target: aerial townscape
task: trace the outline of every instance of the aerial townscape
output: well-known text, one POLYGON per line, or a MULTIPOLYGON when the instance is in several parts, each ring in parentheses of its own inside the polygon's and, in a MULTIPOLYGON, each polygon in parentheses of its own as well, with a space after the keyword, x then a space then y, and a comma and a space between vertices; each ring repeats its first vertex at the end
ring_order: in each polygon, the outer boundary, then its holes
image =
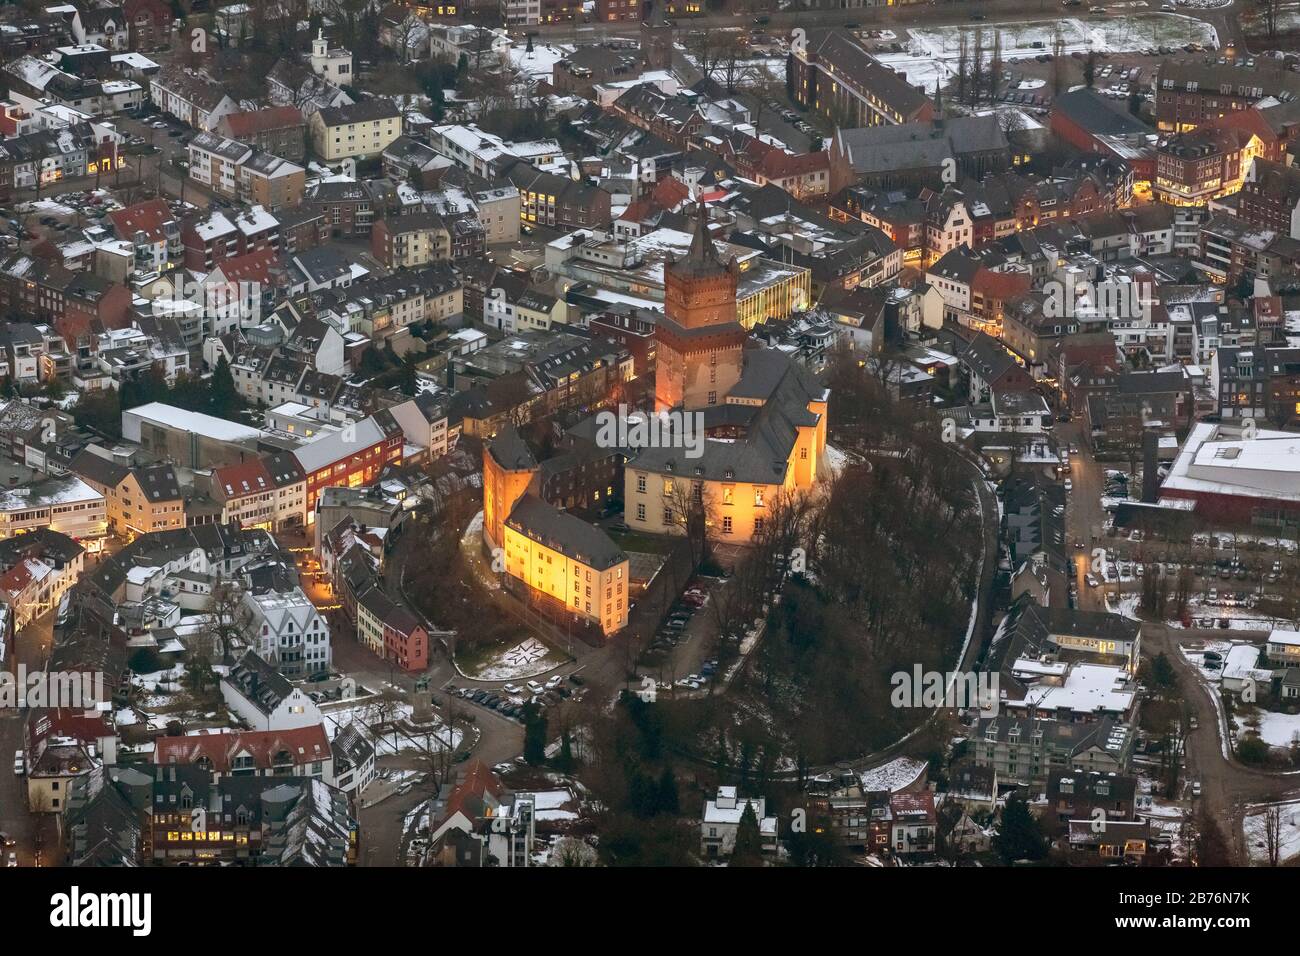
POLYGON ((1126 873, 1300 865, 1300 166, 1300 4, 1286 0, 19 0, 0 5, 0 751, 0 855, 17 883, 34 868, 517 867, 1088 869, 1126 873))

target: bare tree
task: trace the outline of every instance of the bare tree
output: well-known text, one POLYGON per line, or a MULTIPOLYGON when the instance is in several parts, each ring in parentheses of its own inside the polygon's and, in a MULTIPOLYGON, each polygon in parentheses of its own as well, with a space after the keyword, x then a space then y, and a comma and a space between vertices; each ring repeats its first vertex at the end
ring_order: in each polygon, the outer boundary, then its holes
POLYGON ((1279 866, 1281 861, 1282 843, 1281 810, 1279 806, 1271 806, 1266 809, 1263 819, 1265 847, 1269 866, 1274 867, 1279 866))
POLYGON ((207 641, 207 654, 221 653, 220 661, 227 665, 233 663, 233 645, 244 636, 244 627, 242 619, 242 589, 238 583, 218 573, 213 581, 207 609, 208 619, 201 633, 202 637, 207 641))
POLYGON ((959 44, 957 70, 957 101, 965 104, 969 85, 968 81, 969 63, 967 33, 961 32, 959 39, 959 44))
POLYGON ((665 493, 665 521, 683 534, 688 542, 692 567, 698 568, 710 557, 715 533, 714 526, 718 520, 717 508, 712 496, 704 491, 703 481, 693 480, 686 476, 667 478, 668 486, 665 493))

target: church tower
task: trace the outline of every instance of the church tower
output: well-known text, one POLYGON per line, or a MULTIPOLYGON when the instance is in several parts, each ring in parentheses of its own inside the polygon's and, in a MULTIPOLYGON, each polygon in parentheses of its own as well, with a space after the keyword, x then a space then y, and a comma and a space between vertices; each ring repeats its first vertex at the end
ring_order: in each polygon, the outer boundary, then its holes
POLYGON ((683 258, 665 265, 665 314, 656 329, 656 410, 665 410, 677 407, 692 409, 721 403, 741 376, 746 332, 735 317, 739 270, 734 259, 724 263, 709 233, 707 208, 700 202, 695 233, 690 248, 683 258))
POLYGON ((663 9, 663 0, 645 0, 643 19, 640 26, 640 44, 646 70, 671 70, 673 63, 673 25, 665 16, 663 9))

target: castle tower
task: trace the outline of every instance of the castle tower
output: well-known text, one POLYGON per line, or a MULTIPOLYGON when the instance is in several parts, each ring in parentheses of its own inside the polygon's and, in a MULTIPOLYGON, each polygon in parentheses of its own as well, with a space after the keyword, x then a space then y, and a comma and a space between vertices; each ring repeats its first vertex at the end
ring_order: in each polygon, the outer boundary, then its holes
POLYGON ((665 17, 662 1, 646 0, 644 16, 640 28, 641 49, 646 70, 667 70, 672 68, 673 58, 673 24, 665 17))
POLYGON ((501 547, 504 540, 504 525, 516 503, 529 489, 538 471, 537 461, 514 427, 508 424, 483 448, 484 534, 485 544, 491 549, 501 547))
POLYGON ((734 259, 724 263, 709 233, 707 208, 700 202, 695 234, 686 256, 665 266, 665 314, 656 328, 656 410, 667 410, 675 407, 698 408, 721 403, 741 375, 746 332, 736 319, 736 301, 739 271, 734 259))

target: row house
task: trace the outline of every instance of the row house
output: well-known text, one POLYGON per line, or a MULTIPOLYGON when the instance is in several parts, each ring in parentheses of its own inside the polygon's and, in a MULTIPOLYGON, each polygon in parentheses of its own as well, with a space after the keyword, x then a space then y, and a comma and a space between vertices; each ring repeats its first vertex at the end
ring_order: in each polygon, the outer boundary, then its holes
POLYGON ((254 148, 300 164, 304 160, 306 151, 306 122, 300 109, 290 104, 255 110, 243 110, 226 114, 218 122, 215 132, 222 137, 248 144, 254 148))
POLYGON ((577 229, 603 226, 610 221, 611 195, 606 190, 562 176, 542 171, 523 161, 514 161, 502 170, 502 176, 519 191, 521 221, 526 224, 538 224, 561 229, 577 229))
POLYGON ((158 766, 194 766, 211 773, 214 781, 230 776, 295 777, 317 778, 333 785, 335 779, 333 751, 323 723, 289 730, 267 731, 238 731, 158 737, 153 753, 153 763, 158 766))
POLYGON ((1300 265, 1300 241, 1267 229, 1258 229, 1229 213, 1217 213, 1201 226, 1199 247, 1193 255, 1193 263, 1220 282, 1235 283, 1243 277, 1268 278, 1285 274, 1300 265))
POLYGON ((374 200, 368 188, 362 183, 340 180, 322 182, 312 186, 306 193, 306 203, 321 211, 328 234, 334 237, 369 236, 373 225, 375 210, 374 200))
POLYGON ((401 463, 404 439, 401 427, 389 412, 382 411, 332 433, 324 435, 295 449, 293 453, 306 477, 306 511, 309 524, 313 521, 316 501, 322 488, 334 485, 352 487, 373 484, 384 466, 401 463))
POLYGON ((175 15, 171 5, 163 0, 124 0, 123 6, 129 37, 129 46, 132 51, 151 50, 168 45, 175 15))
POLYGON ((1262 59, 1250 69, 1233 62, 1218 64, 1190 59, 1167 58, 1162 61, 1154 79, 1155 113, 1158 129, 1167 132, 1185 132, 1222 119, 1231 113, 1248 109, 1269 96, 1285 102, 1300 94, 1300 76, 1262 59))
POLYGON ((716 152, 741 175, 762 185, 773 184, 802 202, 825 196, 830 190, 830 166, 829 153, 824 150, 801 154, 792 153, 777 145, 742 132, 736 131, 723 136, 715 143, 705 139, 705 146, 716 152))
POLYGON ((701 108, 688 98, 666 94, 653 84, 643 83, 629 89, 616 99, 611 108, 613 113, 635 126, 651 133, 678 149, 685 150, 705 128, 708 123, 701 108))
POLYGON ((1252 164, 1237 196, 1237 217, 1254 228, 1267 230, 1294 239, 1300 239, 1300 170, 1283 162, 1275 162, 1257 156, 1252 164))
POLYGON ((299 205, 303 200, 306 172, 303 167, 271 153, 257 150, 243 143, 210 133, 200 133, 188 144, 189 162, 189 177, 218 193, 240 201, 274 210, 282 207, 299 205))
POLYGON ((364 643, 386 660, 393 661, 405 671, 421 671, 428 667, 429 651, 429 635, 414 614, 403 605, 390 599, 380 586, 372 586, 356 599, 356 627, 359 638, 364 636, 364 643))
POLYGON ((347 159, 366 159, 380 156, 402 133, 402 114, 389 99, 371 99, 349 105, 322 109, 312 114, 308 122, 313 151, 325 163, 337 163, 347 159))
POLYGON ((278 220, 262 207, 255 206, 236 212, 213 211, 205 218, 186 221, 182 227, 181 236, 184 249, 184 263, 186 268, 208 275, 221 261, 265 249, 279 250, 280 246, 280 232, 278 220))
POLYGON ((59 69, 45 60, 32 56, 23 56, 4 64, 3 71, 10 98, 30 112, 51 106, 61 106, 92 116, 102 115, 106 111, 104 86, 99 80, 83 78, 59 69))
POLYGON ((1292 348, 1222 346, 1213 353, 1210 369, 1210 383, 1217 400, 1215 411, 1223 420, 1246 418, 1264 420, 1278 427, 1289 427, 1300 419, 1300 349, 1292 348))
POLYGON ((133 539, 139 535, 185 527, 184 498, 175 470, 170 464, 147 466, 128 466, 88 449, 79 453, 69 465, 69 471, 78 477, 105 499, 108 526, 119 537, 133 539))
POLYGON ((86 548, 76 540, 66 534, 47 528, 38 528, 27 533, 0 540, 0 597, 13 611, 12 627, 18 631, 31 620, 58 606, 63 597, 77 581, 84 569, 86 548))
POLYGON ((513 142, 506 140, 471 123, 467 125, 446 125, 433 127, 428 134, 429 147, 437 154, 447 158, 460 168, 485 179, 492 179, 497 168, 506 160, 519 159, 543 169, 566 163, 565 151, 555 139, 513 142))
POLYGON ((300 587, 294 586, 282 590, 253 588, 243 592, 240 616, 248 641, 259 657, 277 668, 281 674, 293 680, 300 680, 318 674, 328 674, 331 669, 331 647, 329 627, 315 606, 300 587))
POLYGON ((440 214, 429 212, 418 212, 380 219, 374 224, 371 235, 371 252, 380 263, 388 268, 417 268, 433 262, 452 258, 452 243, 447 221, 440 214))
POLYGON ((150 81, 150 98, 159 109, 201 131, 213 131, 224 116, 237 111, 238 106, 221 85, 205 75, 180 66, 163 67, 150 81))
POLYGON ((134 271, 141 274, 160 274, 174 268, 183 258, 184 250, 180 220, 174 216, 166 200, 155 198, 109 212, 108 218, 118 239, 132 244, 134 248, 134 271))

